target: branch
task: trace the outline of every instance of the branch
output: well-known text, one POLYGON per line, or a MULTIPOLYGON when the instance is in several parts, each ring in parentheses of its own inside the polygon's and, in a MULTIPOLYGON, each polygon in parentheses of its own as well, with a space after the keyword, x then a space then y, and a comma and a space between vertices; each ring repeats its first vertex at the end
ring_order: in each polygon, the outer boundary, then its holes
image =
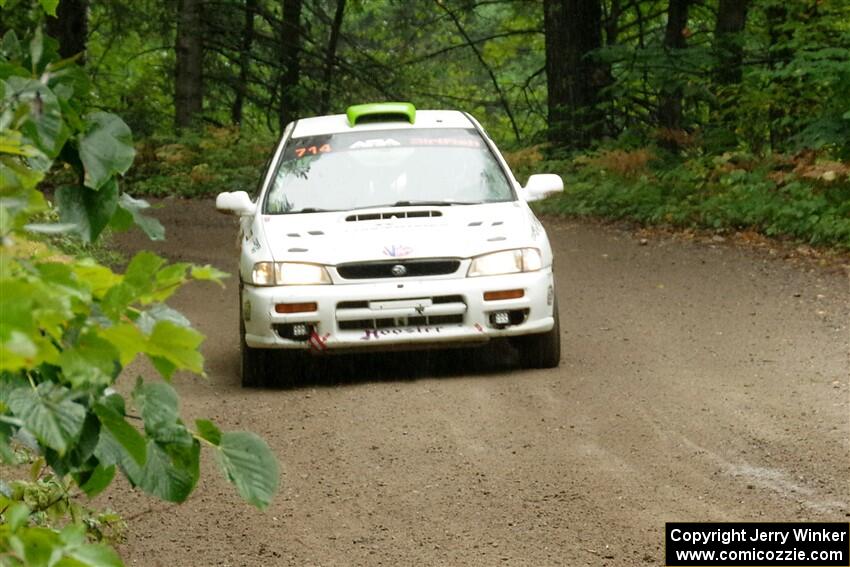
POLYGON ((509 104, 492 69, 486 62, 478 48, 466 32, 457 16, 447 7, 444 4, 442 0, 434 0, 437 5, 451 18, 461 35, 465 40, 489 75, 494 87, 498 94, 502 105, 509 119, 517 142, 519 142, 521 138, 517 125, 509 104))
POLYGON ((537 34, 543 34, 545 30, 539 29, 523 29, 521 30, 510 30, 493 34, 463 43, 451 45, 430 53, 400 63, 400 65, 405 65, 416 64, 424 61, 444 54, 451 51, 469 46, 487 42, 491 40, 518 35, 537 34))

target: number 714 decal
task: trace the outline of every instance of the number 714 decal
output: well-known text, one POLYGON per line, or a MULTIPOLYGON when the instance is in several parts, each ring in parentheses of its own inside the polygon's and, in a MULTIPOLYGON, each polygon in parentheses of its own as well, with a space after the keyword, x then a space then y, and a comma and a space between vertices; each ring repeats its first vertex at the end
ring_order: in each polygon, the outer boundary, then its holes
POLYGON ((327 153, 332 151, 332 150, 329 144, 324 144, 320 146, 314 145, 310 146, 295 148, 294 152, 297 158, 300 158, 306 155, 316 155, 320 153, 327 153))

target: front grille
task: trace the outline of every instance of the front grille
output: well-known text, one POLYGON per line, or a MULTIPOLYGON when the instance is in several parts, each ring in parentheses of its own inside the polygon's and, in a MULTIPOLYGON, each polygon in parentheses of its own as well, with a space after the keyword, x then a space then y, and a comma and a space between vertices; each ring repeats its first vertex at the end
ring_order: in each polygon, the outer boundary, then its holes
POLYGON ((424 298, 396 299, 362 301, 347 301, 338 303, 336 311, 337 326, 341 330, 371 330, 463 324, 467 306, 462 295, 447 295, 424 298))
POLYGON ((460 260, 454 259, 440 258, 436 259, 425 259, 390 261, 368 262, 344 264, 337 266, 337 271, 342 279, 373 279, 392 278, 397 279, 413 277, 448 275, 457 272, 460 266, 460 260), (397 266, 402 266, 404 273, 397 275, 400 270, 397 266))
MULTIPOLYGON (((434 296, 429 298, 433 305, 457 303, 465 305, 465 301, 462 295, 446 295, 442 296, 434 296)), ((342 301, 337 304, 337 311, 343 311, 347 309, 361 309, 368 308, 370 301, 364 300, 360 301, 342 301)), ((376 299, 372 302, 377 302, 394 301, 389 299, 376 299)))

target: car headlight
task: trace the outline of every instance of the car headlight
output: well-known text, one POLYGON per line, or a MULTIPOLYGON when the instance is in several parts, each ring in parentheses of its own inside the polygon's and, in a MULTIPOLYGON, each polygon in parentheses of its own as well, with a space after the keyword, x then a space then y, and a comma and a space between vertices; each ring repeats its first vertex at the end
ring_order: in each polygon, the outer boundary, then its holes
POLYGON ((473 258, 467 276, 472 277, 507 274, 534 271, 542 269, 542 258, 539 250, 532 248, 525 248, 521 249, 508 250, 486 254, 473 258))
POLYGON ((252 279, 254 284, 263 286, 280 285, 319 285, 332 283, 327 271, 322 265, 291 262, 258 262, 253 266, 252 279))
POLYGON ((322 265, 313 264, 286 262, 277 262, 275 265, 276 280, 278 285, 307 285, 330 284, 331 280, 326 269, 322 265))

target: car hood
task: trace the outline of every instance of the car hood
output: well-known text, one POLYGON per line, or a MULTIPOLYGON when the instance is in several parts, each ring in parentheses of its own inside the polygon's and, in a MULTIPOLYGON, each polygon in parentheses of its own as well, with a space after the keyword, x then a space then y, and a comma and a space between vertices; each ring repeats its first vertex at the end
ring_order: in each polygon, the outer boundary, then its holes
POLYGON ((365 209, 343 212, 279 215, 261 215, 256 218, 274 261, 300 261, 336 265, 348 262, 387 260, 402 258, 453 257, 467 258, 491 251, 526 246, 535 246, 543 229, 524 202, 511 202, 475 205, 425 206, 365 209))

